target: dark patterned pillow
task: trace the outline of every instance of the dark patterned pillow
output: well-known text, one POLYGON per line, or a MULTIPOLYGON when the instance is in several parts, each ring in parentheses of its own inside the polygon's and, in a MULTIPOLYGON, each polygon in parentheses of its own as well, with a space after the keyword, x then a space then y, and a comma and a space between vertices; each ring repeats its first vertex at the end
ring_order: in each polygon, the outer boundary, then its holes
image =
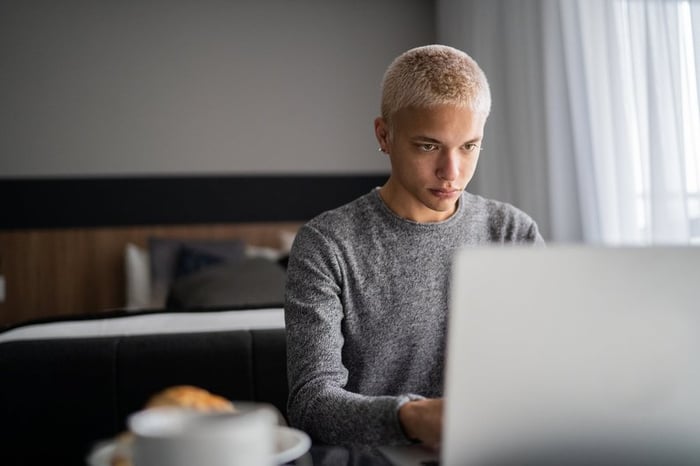
POLYGON ((226 259, 220 255, 214 254, 194 248, 186 246, 182 246, 178 252, 174 275, 175 280, 184 276, 197 272, 201 269, 226 262, 226 259))

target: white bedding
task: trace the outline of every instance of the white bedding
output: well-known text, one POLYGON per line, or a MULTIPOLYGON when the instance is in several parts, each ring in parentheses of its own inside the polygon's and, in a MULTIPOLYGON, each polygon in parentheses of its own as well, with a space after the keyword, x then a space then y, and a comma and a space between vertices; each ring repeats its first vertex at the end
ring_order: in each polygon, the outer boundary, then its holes
POLYGON ((263 309, 202 312, 168 312, 75 321, 38 323, 12 329, 0 334, 0 343, 11 341, 24 340, 65 338, 78 338, 135 335, 173 333, 184 333, 235 330, 278 328, 284 328, 284 312, 282 308, 269 308, 263 309))

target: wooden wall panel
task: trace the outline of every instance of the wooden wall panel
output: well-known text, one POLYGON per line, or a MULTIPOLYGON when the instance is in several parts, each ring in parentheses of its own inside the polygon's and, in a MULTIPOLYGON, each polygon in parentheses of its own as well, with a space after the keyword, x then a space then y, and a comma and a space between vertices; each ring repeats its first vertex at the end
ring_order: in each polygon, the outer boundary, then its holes
POLYGON ((281 248, 280 231, 295 232, 301 222, 271 222, 266 223, 215 224, 211 225, 153 226, 0 231, 0 273, 5 277, 6 289, 5 301, 0 304, 0 326, 18 323, 32 319, 89 313, 102 310, 120 308, 125 304, 124 247, 130 242, 145 247, 150 236, 193 239, 224 239, 237 238, 258 246, 281 248))

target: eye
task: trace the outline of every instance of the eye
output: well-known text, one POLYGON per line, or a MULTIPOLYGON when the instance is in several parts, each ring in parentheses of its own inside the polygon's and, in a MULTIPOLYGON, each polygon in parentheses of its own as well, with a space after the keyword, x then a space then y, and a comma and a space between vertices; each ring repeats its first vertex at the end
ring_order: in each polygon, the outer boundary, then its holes
POLYGON ((438 145, 431 143, 420 143, 422 144, 417 144, 418 149, 423 152, 430 152, 438 149, 438 145))
POLYGON ((481 148, 478 144, 474 143, 468 143, 464 145, 464 149, 468 152, 470 153, 477 152, 481 150, 481 148))

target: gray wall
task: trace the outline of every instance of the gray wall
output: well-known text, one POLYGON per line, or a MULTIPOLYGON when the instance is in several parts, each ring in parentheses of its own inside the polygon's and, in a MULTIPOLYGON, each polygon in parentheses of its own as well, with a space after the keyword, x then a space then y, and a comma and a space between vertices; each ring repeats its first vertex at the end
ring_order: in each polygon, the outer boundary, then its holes
POLYGON ((0 4, 0 177, 180 174, 327 173, 388 173, 389 163, 376 149, 371 122, 378 112, 381 75, 391 59, 405 49, 435 41, 435 4, 428 0, 104 1, 3 0, 0 4))

